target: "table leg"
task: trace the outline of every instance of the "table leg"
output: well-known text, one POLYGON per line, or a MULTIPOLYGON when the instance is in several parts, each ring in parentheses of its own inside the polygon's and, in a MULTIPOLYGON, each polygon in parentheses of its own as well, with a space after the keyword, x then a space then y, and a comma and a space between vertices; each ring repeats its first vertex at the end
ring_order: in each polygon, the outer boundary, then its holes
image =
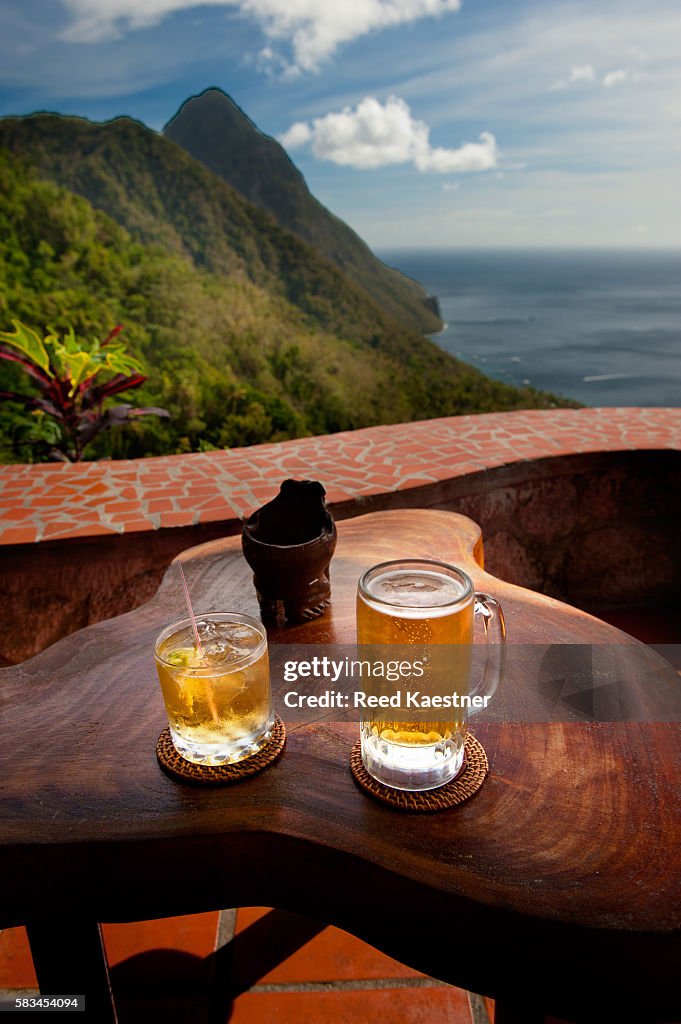
POLYGON ((85 995, 86 1018, 102 1024, 118 1024, 110 983, 107 963, 99 924, 93 921, 75 920, 58 917, 50 920, 36 921, 26 926, 32 955, 41 995, 85 995))
POLYGON ((502 1000, 495 1000, 494 1024, 544 1024, 545 1016, 543 1012, 530 1005, 502 1000))

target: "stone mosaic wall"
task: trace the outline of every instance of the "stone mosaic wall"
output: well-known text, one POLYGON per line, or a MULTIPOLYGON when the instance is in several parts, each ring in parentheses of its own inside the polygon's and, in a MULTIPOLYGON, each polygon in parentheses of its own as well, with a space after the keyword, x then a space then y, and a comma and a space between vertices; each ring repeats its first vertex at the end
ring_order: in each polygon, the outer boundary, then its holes
POLYGON ((276 494, 279 482, 286 477, 319 479, 325 484, 328 500, 336 505, 353 502, 359 511, 365 498, 405 491, 476 472, 521 461, 574 453, 650 449, 681 449, 681 409, 618 409, 542 410, 457 417, 386 426, 239 449, 128 461, 0 467, 0 543, 12 545, 72 538, 148 532, 220 522, 223 526, 248 514, 276 494))

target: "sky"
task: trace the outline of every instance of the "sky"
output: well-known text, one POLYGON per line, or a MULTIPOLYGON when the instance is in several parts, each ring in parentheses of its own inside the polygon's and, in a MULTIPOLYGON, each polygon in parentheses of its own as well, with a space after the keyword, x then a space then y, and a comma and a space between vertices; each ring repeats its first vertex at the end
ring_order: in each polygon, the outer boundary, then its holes
POLYGON ((224 89, 264 133, 279 139, 319 200, 348 223, 376 250, 525 247, 678 248, 681 243, 681 60, 681 8, 676 0, 367 0, 0 0, 0 117, 49 110, 101 120, 127 114, 159 131, 187 98, 213 85, 224 89))

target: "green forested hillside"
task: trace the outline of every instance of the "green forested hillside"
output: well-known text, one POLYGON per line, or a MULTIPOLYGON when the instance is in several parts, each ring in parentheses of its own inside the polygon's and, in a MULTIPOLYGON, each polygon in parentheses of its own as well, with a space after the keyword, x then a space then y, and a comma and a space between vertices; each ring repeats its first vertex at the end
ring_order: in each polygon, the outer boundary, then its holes
POLYGON ((43 176, 86 198, 94 207, 108 214, 137 240, 146 244, 155 242, 191 260, 198 269, 243 278, 285 298, 305 312, 315 325, 365 341, 398 325, 330 261, 291 232, 281 228, 271 216, 247 201, 233 188, 174 143, 127 117, 97 125, 82 118, 40 114, 22 118, 0 118, 0 145, 29 161, 43 176))
MULTIPOLYGON (((38 328, 72 325, 85 337, 104 336, 115 323, 123 323, 130 349, 144 361, 150 378, 132 399, 136 404, 165 406, 172 415, 171 421, 147 419, 99 441, 98 454, 132 456, 251 444, 255 442, 454 413, 548 405, 552 397, 529 390, 522 392, 489 380, 474 369, 457 362, 420 336, 402 330, 354 291, 332 267, 316 290, 313 271, 292 244, 293 271, 283 287, 266 263, 260 284, 238 264, 233 269, 199 266, 182 245, 141 242, 86 200, 41 177, 24 160, 0 152, 0 329, 8 329, 12 317, 38 328), (291 300, 295 286, 301 289, 296 306, 291 300), (329 282, 337 280, 337 303, 329 282)), ((35 420, 6 401, 0 413, 0 442, 5 462, 31 457, 31 448, 7 446, 27 438, 35 429, 35 420)), ((21 371, 0 363, 0 390, 17 383, 21 371)), ((244 234, 242 248, 258 247, 260 241, 244 234)), ((126 194, 132 196, 139 184, 130 178, 126 194)), ((283 260, 286 255, 272 253, 271 261, 283 260)))

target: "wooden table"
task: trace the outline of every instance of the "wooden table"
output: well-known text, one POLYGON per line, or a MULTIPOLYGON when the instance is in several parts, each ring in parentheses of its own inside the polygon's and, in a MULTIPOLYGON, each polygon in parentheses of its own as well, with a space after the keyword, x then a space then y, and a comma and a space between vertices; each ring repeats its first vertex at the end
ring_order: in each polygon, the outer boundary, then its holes
MULTIPOLYGON (((681 779, 679 725, 672 723, 523 722, 475 725, 487 751, 492 773, 480 792, 460 808, 430 816, 397 813, 373 801, 357 788, 348 769, 348 753, 357 733, 356 723, 318 724, 291 729, 285 755, 263 774, 234 787, 203 791, 176 783, 160 772, 153 749, 165 717, 151 652, 159 629, 183 614, 176 568, 171 568, 153 601, 134 611, 75 633, 22 665, 1 671, 2 751, 0 822, 0 926, 27 925, 43 992, 86 992, 99 1021, 114 1020, 106 995, 106 968, 97 939, 98 922, 127 921, 208 911, 231 906, 266 905, 302 912, 350 931, 413 968, 499 1000, 498 1020, 541 1021, 544 1011, 576 1021, 681 1020, 681 887, 679 797, 681 779)), ((328 614, 308 625, 271 635, 271 642, 353 642, 355 584, 364 567, 392 557, 432 557, 461 565, 505 606, 510 641, 537 644, 629 642, 632 666, 645 647, 584 613, 484 574, 479 528, 468 519, 445 511, 405 510, 374 514, 340 523, 338 548, 332 564, 333 603, 328 614)), ((182 557, 197 609, 234 608, 257 615, 254 589, 236 537, 194 548, 182 557)), ((524 691, 543 692, 533 659, 524 678, 517 661, 505 684, 505 700, 521 705, 524 691)), ((678 693, 678 677, 658 658, 663 684, 678 693)), ((635 702, 645 706, 646 692, 634 671, 629 683, 635 702)))

